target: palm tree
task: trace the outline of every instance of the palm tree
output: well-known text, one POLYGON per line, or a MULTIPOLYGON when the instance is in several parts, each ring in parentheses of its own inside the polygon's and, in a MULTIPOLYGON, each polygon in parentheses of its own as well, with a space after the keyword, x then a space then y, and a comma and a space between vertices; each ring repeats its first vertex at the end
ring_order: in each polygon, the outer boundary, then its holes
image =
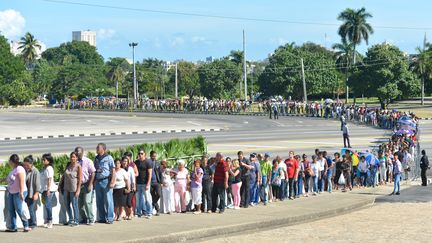
POLYGON ((342 43, 337 43, 332 46, 332 47, 335 51, 336 64, 338 68, 342 71, 345 71, 346 84, 346 88, 347 102, 348 100, 348 86, 349 70, 351 66, 351 61, 356 58, 353 58, 353 52, 356 57, 361 57, 360 53, 354 50, 354 45, 352 42, 348 42, 346 39, 342 39, 342 43))
POLYGON ((19 45, 18 49, 22 50, 21 54, 25 61, 28 68, 32 68, 34 60, 37 58, 37 51, 41 49, 41 45, 40 45, 38 40, 34 38, 34 36, 29 32, 27 32, 24 37, 22 37, 20 43, 19 41, 20 47, 19 45))
MULTIPOLYGON (((363 39, 368 45, 368 41, 370 34, 373 34, 373 29, 369 23, 367 23, 367 19, 372 17, 371 13, 366 12, 366 8, 362 8, 358 10, 348 8, 340 13, 337 19, 344 22, 339 28, 338 32, 341 37, 343 41, 348 41, 353 43, 353 52, 355 54, 356 46, 360 44, 363 39)), ((352 63, 355 64, 356 60, 355 61, 356 55, 352 55, 353 61, 352 63)))
POLYGON ((417 54, 410 66, 411 70, 418 74, 421 79, 421 105, 424 105, 424 92, 425 80, 431 77, 432 71, 432 45, 429 43, 425 44, 424 48, 416 47, 417 54))

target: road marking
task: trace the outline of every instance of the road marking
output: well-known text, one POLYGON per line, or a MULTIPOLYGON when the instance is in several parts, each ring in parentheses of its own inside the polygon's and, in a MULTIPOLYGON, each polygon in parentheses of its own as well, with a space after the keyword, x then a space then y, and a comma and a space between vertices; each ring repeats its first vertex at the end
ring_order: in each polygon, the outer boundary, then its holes
POLYGON ((304 122, 299 120, 297 122, 301 124, 304 122))
POLYGON ((119 123, 119 121, 115 120, 109 120, 109 122, 115 123, 119 123))
POLYGON ((194 122, 190 121, 187 121, 187 123, 197 126, 201 126, 201 124, 194 122))
POLYGON ((85 120, 90 123, 93 121, 89 120, 85 120))
POLYGON ((280 127, 285 127, 285 125, 279 122, 275 121, 270 121, 276 124, 280 127))
POLYGON ((245 124, 246 124, 250 123, 247 121, 242 122, 245 124))

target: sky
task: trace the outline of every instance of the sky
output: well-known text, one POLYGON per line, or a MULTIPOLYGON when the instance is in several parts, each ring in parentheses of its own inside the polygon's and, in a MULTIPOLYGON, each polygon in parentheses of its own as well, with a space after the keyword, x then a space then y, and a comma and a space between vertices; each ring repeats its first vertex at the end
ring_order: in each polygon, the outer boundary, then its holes
POLYGON ((209 55, 218 58, 228 55, 230 50, 242 50, 242 29, 246 32, 246 55, 248 60, 263 60, 279 46, 287 43, 294 42, 299 45, 305 42, 313 42, 330 48, 333 43, 341 42, 337 32, 340 23, 337 19, 338 14, 346 8, 364 8, 374 16, 369 21, 376 31, 370 36, 369 45, 362 43, 358 50, 364 54, 368 47, 385 41, 394 44, 406 53, 415 53, 415 48, 422 45, 425 33, 432 40, 432 1, 422 0, 298 0, 283 1, 269 0, 220 0, 214 1, 192 0, 168 0, 160 1, 138 0, 57 0, 61 1, 120 7, 120 9, 75 5, 44 0, 0 0, 0 32, 10 40, 17 40, 28 31, 49 48, 71 40, 73 30, 93 30, 97 32, 97 50, 107 60, 111 57, 120 57, 131 58, 132 52, 128 44, 132 42, 138 42, 136 49, 136 59, 155 58, 174 61, 179 59, 191 61, 205 60, 209 55), (280 22, 255 21, 170 14, 153 11, 162 11, 209 15, 226 16, 250 19, 265 19, 276 20, 280 22), (306 22, 310 24, 302 24, 297 22, 306 22), (404 29, 408 27, 417 29, 404 29))

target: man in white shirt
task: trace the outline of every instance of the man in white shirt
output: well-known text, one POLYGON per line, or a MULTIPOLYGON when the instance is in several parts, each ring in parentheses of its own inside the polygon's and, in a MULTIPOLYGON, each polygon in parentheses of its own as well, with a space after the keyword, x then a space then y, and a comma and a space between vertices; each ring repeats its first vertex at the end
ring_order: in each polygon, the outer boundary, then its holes
POLYGON ((319 152, 318 157, 317 163, 319 164, 319 175, 318 188, 318 192, 320 193, 324 191, 324 186, 326 169, 327 165, 326 160, 323 155, 323 152, 319 152))

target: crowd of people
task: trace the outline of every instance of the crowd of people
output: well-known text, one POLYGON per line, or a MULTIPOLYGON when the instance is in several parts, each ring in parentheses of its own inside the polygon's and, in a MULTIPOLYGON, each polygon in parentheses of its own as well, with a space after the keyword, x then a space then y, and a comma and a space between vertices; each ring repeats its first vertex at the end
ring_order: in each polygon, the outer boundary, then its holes
MULTIPOLYGON (((248 112, 267 113, 272 118, 276 119, 280 116, 295 115, 304 115, 314 117, 333 118, 338 120, 344 113, 348 121, 366 124, 383 128, 390 129, 394 128, 398 119, 403 116, 403 112, 387 109, 382 109, 378 107, 368 107, 365 105, 348 105, 339 100, 323 99, 319 102, 315 101, 307 103, 280 97, 277 99, 270 99, 254 102, 235 99, 235 100, 196 98, 190 99, 186 98, 182 99, 140 99, 136 105, 139 110, 151 112, 165 111, 198 112, 208 113, 221 112, 235 113, 248 112)), ((94 98, 90 98, 79 101, 69 100, 62 103, 64 108, 68 107, 72 109, 105 109, 112 110, 117 109, 126 110, 132 108, 134 105, 132 100, 112 97, 98 97, 94 98)))
MULTIPOLYGON (((44 217, 44 228, 53 228, 53 208, 58 203, 54 193, 59 192, 60 212, 58 223, 75 227, 82 224, 89 225, 96 223, 112 224, 116 221, 127 220, 143 217, 151 219, 154 215, 191 212, 195 214, 206 213, 224 213, 226 209, 236 210, 255 206, 259 204, 267 205, 275 201, 295 200, 301 197, 316 196, 325 192, 331 193, 335 190, 347 191, 357 187, 373 187, 394 182, 393 195, 400 195, 400 180, 408 180, 414 157, 415 136, 402 136, 394 135, 388 143, 382 144, 377 152, 360 152, 347 148, 332 155, 318 149, 310 156, 290 151, 287 158, 279 156, 272 157, 270 153, 260 154, 252 153, 247 157, 241 150, 237 154, 237 158, 229 158, 218 152, 214 157, 205 156, 189 165, 184 160, 178 160, 175 168, 170 168, 165 160, 158 161, 156 151, 151 151, 148 158, 145 149, 140 149, 136 157, 130 152, 125 152, 122 158, 113 158, 107 154, 106 144, 100 143, 97 147, 97 155, 94 161, 85 157, 83 148, 77 147, 70 155, 70 159, 58 185, 54 183, 53 157, 49 154, 43 154, 43 169, 40 173, 33 165, 33 156, 26 156, 22 162, 16 154, 10 156, 9 162, 13 169, 7 179, 8 183, 7 206, 10 220, 7 224, 7 232, 17 232, 16 215, 20 217, 24 227, 24 232, 28 232, 38 225, 35 213, 37 202, 41 198, 45 212, 44 217), (96 216, 93 210, 93 197, 96 197, 96 216)), ((429 167, 426 151, 422 151, 422 170, 429 167)))

